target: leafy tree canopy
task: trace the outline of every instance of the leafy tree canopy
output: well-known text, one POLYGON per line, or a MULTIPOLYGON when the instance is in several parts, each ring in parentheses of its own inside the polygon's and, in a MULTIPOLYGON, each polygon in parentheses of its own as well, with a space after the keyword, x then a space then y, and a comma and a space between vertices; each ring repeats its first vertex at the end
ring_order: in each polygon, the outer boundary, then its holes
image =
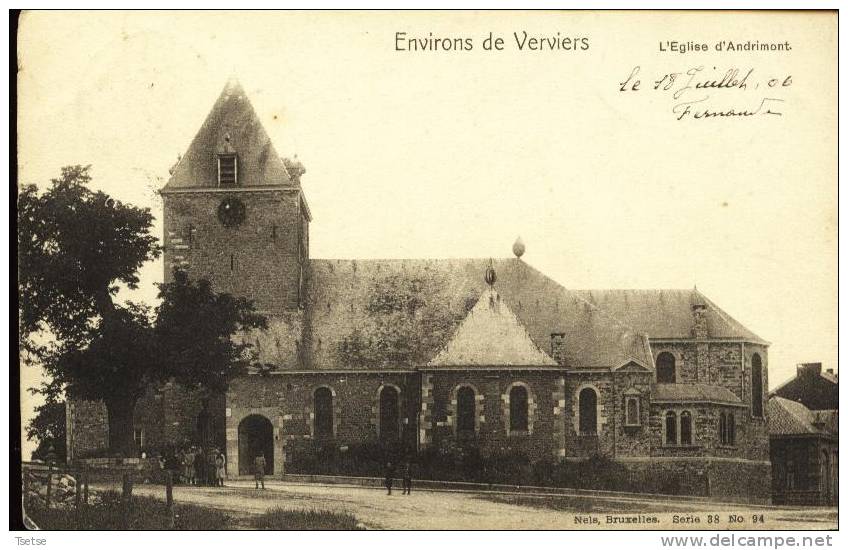
POLYGON ((48 189, 40 193, 36 186, 29 185, 20 190, 18 201, 18 225, 20 324, 23 347, 29 351, 41 351, 31 337, 42 329, 50 330, 60 343, 78 346, 86 342, 95 328, 98 318, 110 315, 114 308, 112 300, 120 282, 133 289, 139 282, 137 271, 146 261, 159 257, 160 250, 155 237, 150 234, 153 218, 149 209, 125 205, 101 191, 92 191, 86 185, 91 181, 90 166, 64 166, 59 178, 52 179, 48 189))

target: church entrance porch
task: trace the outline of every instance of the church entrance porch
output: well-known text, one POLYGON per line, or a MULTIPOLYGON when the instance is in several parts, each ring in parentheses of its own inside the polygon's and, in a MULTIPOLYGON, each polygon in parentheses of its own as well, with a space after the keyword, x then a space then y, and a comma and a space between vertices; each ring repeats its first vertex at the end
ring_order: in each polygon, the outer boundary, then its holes
POLYGON ((260 455, 264 455, 266 462, 266 474, 272 474, 274 470, 274 430, 270 420, 260 414, 251 414, 243 419, 238 425, 238 475, 248 475, 253 474, 254 459, 260 455))

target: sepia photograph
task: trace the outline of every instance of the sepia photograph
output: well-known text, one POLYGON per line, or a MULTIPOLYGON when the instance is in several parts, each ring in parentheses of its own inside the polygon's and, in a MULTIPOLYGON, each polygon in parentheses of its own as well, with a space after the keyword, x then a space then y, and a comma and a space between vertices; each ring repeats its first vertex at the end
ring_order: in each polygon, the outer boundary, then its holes
POLYGON ((12 361, 13 487, 21 487, 11 509, 31 531, 493 531, 711 531, 717 539, 673 532, 655 547, 742 546, 753 531, 802 531, 789 546, 825 547, 838 527, 838 12, 827 11, 33 11, 12 12, 14 231, 17 325, 12 361))

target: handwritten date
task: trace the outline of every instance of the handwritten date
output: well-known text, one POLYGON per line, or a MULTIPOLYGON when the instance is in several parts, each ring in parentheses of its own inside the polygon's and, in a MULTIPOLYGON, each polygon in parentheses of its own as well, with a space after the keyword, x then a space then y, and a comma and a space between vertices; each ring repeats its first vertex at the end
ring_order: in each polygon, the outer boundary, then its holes
POLYGON ((704 119, 728 117, 748 117, 758 115, 771 115, 782 116, 781 108, 786 100, 777 96, 783 90, 792 86, 792 75, 782 75, 760 78, 753 68, 742 69, 733 67, 719 70, 715 67, 708 71, 704 66, 693 67, 681 72, 667 72, 644 82, 640 75, 641 67, 636 65, 625 79, 619 83, 619 92, 630 93, 648 90, 669 95, 674 103, 671 110, 677 120, 692 119, 704 119), (714 97, 720 94, 724 100, 740 101, 737 96, 741 92, 753 92, 754 98, 745 97, 745 106, 731 106, 725 101, 716 107, 714 97))

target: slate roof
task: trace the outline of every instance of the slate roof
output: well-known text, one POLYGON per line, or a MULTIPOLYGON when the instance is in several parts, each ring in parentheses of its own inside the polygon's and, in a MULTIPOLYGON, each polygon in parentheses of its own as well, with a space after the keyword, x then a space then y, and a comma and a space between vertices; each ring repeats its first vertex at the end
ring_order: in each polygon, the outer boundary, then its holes
POLYGON ((496 291, 487 288, 460 324, 451 339, 427 365, 432 366, 556 366, 557 364, 551 357, 534 344, 521 323, 496 291))
POLYGON ((692 338, 694 326, 694 318, 692 314, 692 306, 696 304, 706 305, 706 318, 709 337, 719 339, 739 339, 754 343, 768 344, 764 340, 746 328, 698 291, 694 289, 684 290, 599 290, 574 290, 583 298, 638 330, 645 333, 652 339, 681 339, 692 338))
POLYGON ((768 402, 768 420, 769 434, 779 436, 813 434, 829 435, 836 432, 837 418, 837 411, 818 411, 814 413, 801 403, 773 395, 768 402))
POLYGON ((229 80, 186 152, 174 168, 173 173, 163 191, 190 188, 217 188, 217 154, 236 153, 238 157, 238 186, 282 186, 296 188, 300 187, 290 177, 282 160, 277 153, 244 90, 236 80, 229 80))
POLYGON ((677 383, 675 384, 655 384, 652 389, 652 401, 659 402, 677 402, 684 403, 705 402, 720 403, 733 405, 737 405, 741 404, 741 400, 732 392, 725 388, 717 386, 704 384, 677 383))
MULTIPOLYGON (((408 260, 311 260, 309 266, 304 330, 311 368, 344 368, 354 366, 377 368, 424 366, 443 348, 487 288, 483 277, 490 259, 408 260), (401 302, 406 311, 391 311, 401 302), (395 347, 408 348, 393 352, 395 347)), ((564 333, 564 365, 574 368, 615 367, 633 359, 650 368, 653 364, 645 337, 549 278, 518 258, 493 260, 498 279, 494 288, 522 326, 534 345, 541 350, 550 350, 551 333, 564 333)))

